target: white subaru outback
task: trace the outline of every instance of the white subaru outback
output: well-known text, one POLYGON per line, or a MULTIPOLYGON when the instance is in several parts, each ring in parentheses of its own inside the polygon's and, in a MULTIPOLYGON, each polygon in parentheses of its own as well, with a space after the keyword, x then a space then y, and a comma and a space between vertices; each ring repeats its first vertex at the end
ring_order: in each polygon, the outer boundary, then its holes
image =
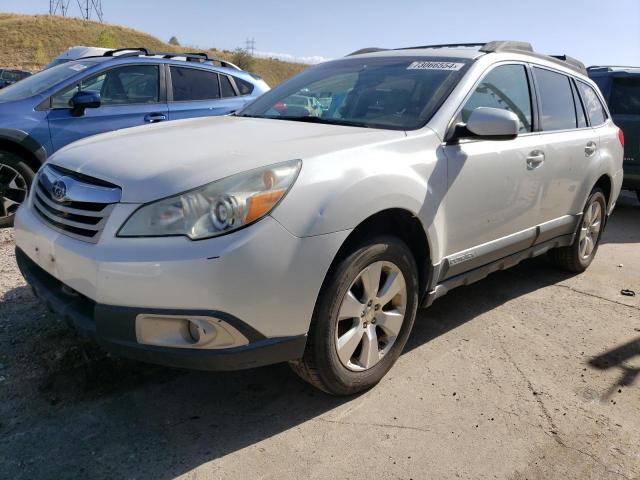
POLYGON ((569 57, 552 57, 535 53, 528 43, 499 41, 476 45, 443 45, 392 50, 370 49, 310 68, 266 94, 233 116, 164 123, 104 134, 77 142, 55 153, 38 174, 29 198, 16 217, 17 261, 36 294, 71 323, 112 352, 149 362, 198 369, 237 369, 287 361, 301 377, 328 393, 349 394, 371 387, 383 377, 403 351, 419 306, 427 306, 452 288, 479 280, 491 273, 547 251, 556 265, 580 273, 594 258, 602 231, 621 191, 623 138, 581 63, 569 57), (321 108, 308 109, 298 99, 306 96, 321 108))

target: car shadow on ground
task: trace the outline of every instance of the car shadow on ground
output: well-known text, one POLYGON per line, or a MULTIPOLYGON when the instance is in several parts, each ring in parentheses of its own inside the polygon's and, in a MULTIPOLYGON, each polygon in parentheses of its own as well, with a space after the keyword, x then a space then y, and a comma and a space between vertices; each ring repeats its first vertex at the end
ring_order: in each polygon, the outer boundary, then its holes
MULTIPOLYGON (((15 478, 134 477, 140 479, 172 478, 211 461, 242 449, 249 449, 256 462, 268 454, 255 444, 308 421, 323 421, 320 416, 353 399, 331 397, 315 390, 301 381, 283 364, 240 372, 192 372, 153 366, 109 357, 90 344, 80 343, 54 315, 46 314, 43 320, 52 324, 42 330, 46 335, 26 343, 21 356, 44 358, 38 377, 26 379, 26 390, 35 393, 11 400, 21 402, 18 424, 4 433, 11 445, 12 460, 6 464, 15 478), (35 457, 39 460, 30 466, 26 462, 35 457), (70 448, 81 443, 83 448, 70 448)), ((477 317, 503 303, 569 277, 549 266, 544 259, 534 259, 507 271, 499 272, 476 284, 455 290, 435 303, 430 309, 420 311, 406 351, 421 347, 428 348, 429 341, 477 317)), ((24 287, 8 293, 7 297, 31 300, 30 291, 24 287)), ((4 441, 0 441, 3 450, 10 447, 4 441)))

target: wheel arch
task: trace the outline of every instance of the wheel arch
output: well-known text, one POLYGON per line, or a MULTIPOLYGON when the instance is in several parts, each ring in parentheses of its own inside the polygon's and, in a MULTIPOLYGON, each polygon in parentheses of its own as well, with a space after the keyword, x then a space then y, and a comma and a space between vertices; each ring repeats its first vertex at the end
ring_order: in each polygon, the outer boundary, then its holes
POLYGON ((0 129, 0 150, 4 150, 15 154, 19 156, 36 172, 46 160, 47 154, 43 146, 27 133, 21 130, 9 129, 0 129))
POLYGON ((432 280, 433 266, 431 259, 432 245, 426 230, 417 216, 408 210, 401 208, 389 208, 375 213, 362 220, 351 232, 344 241, 335 256, 325 278, 329 278, 330 274, 344 257, 357 245, 365 239, 375 235, 393 235, 405 242, 413 254, 419 274, 419 281, 420 303, 432 280))
POLYGON ((607 210, 612 203, 613 199, 611 198, 612 194, 613 184, 611 177, 607 174, 602 174, 597 180, 594 185, 592 189, 598 187, 602 189, 607 200, 607 210))

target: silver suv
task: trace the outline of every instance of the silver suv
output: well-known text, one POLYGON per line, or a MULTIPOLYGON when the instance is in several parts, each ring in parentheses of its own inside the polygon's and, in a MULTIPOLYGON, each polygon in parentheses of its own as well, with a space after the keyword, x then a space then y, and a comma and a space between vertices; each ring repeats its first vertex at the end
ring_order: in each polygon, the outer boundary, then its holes
POLYGON ((601 234, 621 188, 623 150, 619 130, 612 122, 602 97, 578 60, 540 55, 523 42, 493 42, 479 45, 440 45, 393 50, 371 49, 310 68, 254 101, 234 116, 185 120, 118 131, 81 140, 57 152, 37 175, 32 192, 16 217, 17 260, 25 277, 44 301, 108 350, 145 361, 198 369, 236 369, 288 361, 300 376, 322 390, 337 395, 351 394, 375 385, 395 363, 407 341, 419 306, 427 306, 451 289, 545 252, 558 267, 581 272, 593 261, 601 234), (300 96, 318 100, 316 110, 300 107, 300 96))

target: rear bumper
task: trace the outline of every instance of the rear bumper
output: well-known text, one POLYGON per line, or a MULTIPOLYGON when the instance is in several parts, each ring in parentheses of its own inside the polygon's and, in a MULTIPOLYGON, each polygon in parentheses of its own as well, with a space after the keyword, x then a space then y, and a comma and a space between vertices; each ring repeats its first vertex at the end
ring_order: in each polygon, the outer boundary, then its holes
POLYGON ((297 359, 302 356, 306 343, 306 335, 286 337, 267 338, 239 319, 223 312, 215 311, 196 311, 157 309, 153 310, 100 304, 73 290, 42 269, 21 250, 16 247, 16 257, 19 268, 37 296, 53 311, 61 316, 83 336, 94 340, 108 351, 131 359, 174 367, 204 370, 235 370, 255 367, 297 359), (223 319, 243 334, 250 341, 247 345, 233 348, 211 349, 173 348, 139 344, 136 337, 136 318, 140 313, 198 315, 208 315, 223 319))

